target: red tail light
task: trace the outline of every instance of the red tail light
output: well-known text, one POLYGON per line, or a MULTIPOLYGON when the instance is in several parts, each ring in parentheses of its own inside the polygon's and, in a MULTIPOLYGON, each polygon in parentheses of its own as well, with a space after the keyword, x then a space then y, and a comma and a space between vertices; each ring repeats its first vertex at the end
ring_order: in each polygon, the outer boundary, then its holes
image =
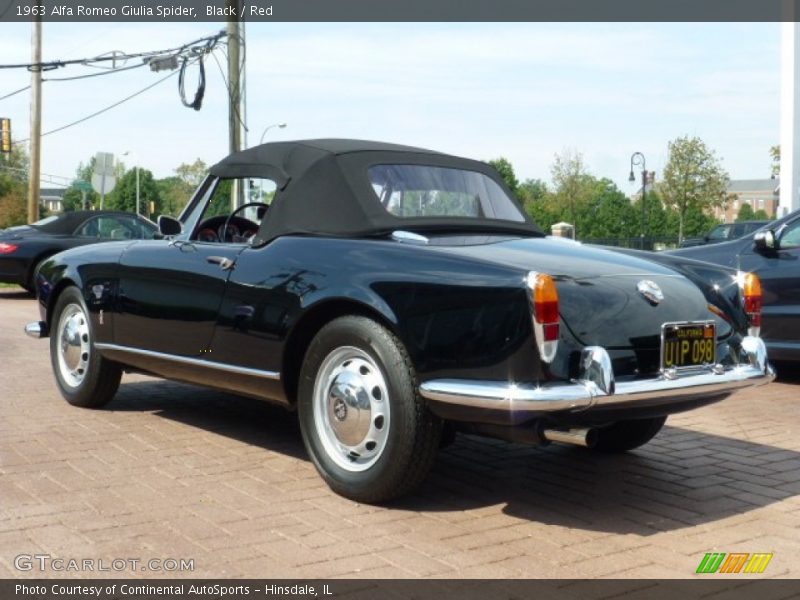
POLYGON ((546 274, 531 272, 528 276, 528 286, 531 291, 531 301, 533 309, 533 318, 534 332, 541 357, 544 362, 551 362, 556 354, 559 337, 559 302, 557 289, 553 278, 546 274))
POLYGON ((18 249, 17 245, 6 243, 0 242, 0 254, 10 254, 14 252, 18 249))
POLYGON ((763 302, 763 296, 761 283, 759 277, 754 273, 745 273, 742 280, 742 288, 744 303, 744 308, 750 324, 749 335, 759 335, 760 331, 763 302))

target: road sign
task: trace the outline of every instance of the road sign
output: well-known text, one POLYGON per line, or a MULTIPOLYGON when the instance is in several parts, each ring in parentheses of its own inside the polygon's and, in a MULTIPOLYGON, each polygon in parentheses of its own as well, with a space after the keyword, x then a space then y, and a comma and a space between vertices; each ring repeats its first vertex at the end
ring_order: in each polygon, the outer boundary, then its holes
POLYGON ((114 156, 112 153, 98 152, 95 157, 95 162, 92 177, 92 186, 97 193, 101 195, 100 204, 100 209, 104 208, 105 195, 113 190, 116 183, 116 179, 114 175, 114 156))
POLYGON ((94 190, 99 194, 103 195, 111 192, 114 188, 116 184, 116 177, 109 175, 104 176, 93 172, 91 185, 94 190))
POLYGON ((114 175, 114 153, 98 152, 95 157, 95 163, 93 168, 93 172, 100 175, 114 175))
POLYGON ((73 186, 81 191, 85 191, 87 192, 91 191, 93 186, 90 182, 83 180, 73 180, 73 186))

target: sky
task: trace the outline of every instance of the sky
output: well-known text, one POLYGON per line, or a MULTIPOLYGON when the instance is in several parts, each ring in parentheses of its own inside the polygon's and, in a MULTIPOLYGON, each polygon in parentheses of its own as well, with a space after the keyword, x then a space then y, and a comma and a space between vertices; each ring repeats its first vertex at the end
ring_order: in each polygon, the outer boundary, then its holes
MULTIPOLYGON (((681 135, 699 136, 716 152, 732 180, 770 176, 769 147, 780 142, 780 24, 552 23, 269 23, 246 24, 246 72, 248 145, 256 145, 266 126, 285 121, 288 127, 269 129, 265 141, 334 137, 370 139, 418 146, 482 160, 504 157, 512 162, 519 179, 538 178, 548 181, 555 153, 580 152, 591 174, 612 179, 628 195, 637 187, 628 182, 631 153, 641 151, 658 179, 667 159, 667 143, 681 135)), ((42 172, 72 178, 79 163, 102 151, 123 155, 126 164, 138 163, 160 177, 171 176, 178 165, 200 158, 211 165, 226 156, 228 147, 226 89, 215 61, 206 62, 207 85, 202 110, 195 111, 180 104, 176 76, 116 108, 76 126, 42 138, 42 172)), ((43 60, 88 58, 116 50, 131 52, 168 48, 225 29, 221 23, 44 23, 43 28, 43 60)), ((56 128, 110 105, 164 77, 145 68, 95 78, 43 84, 43 132, 56 128)), ((0 28, 0 63, 30 62, 30 28, 29 24, 1 23, 0 28)), ((29 137, 29 92, 0 101, 0 117, 11 117, 16 140, 29 137)), ((0 97, 28 84, 31 76, 25 69, 0 70, 0 97)), ((45 73, 45 79, 97 72, 78 65, 45 73)), ((186 83, 188 97, 193 97, 197 70, 192 71, 186 83)), ((224 68, 222 51, 215 52, 224 68)))

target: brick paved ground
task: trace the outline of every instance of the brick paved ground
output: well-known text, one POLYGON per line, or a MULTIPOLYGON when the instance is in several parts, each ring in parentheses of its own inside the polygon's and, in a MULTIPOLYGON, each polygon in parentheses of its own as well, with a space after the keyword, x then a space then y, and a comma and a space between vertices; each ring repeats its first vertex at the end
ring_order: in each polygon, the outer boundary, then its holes
POLYGON ((0 578, 24 575, 13 568, 15 555, 41 553, 63 558, 194 558, 196 577, 690 577, 705 552, 775 552, 765 576, 800 577, 800 378, 794 377, 755 392, 745 392, 720 404, 671 418, 665 430, 647 447, 625 456, 597 456, 575 449, 553 446, 541 450, 464 436, 441 454, 432 475, 416 494, 388 507, 361 506, 334 495, 324 486, 307 459, 294 416, 259 402, 140 376, 125 376, 119 395, 104 411, 74 409, 61 399, 51 378, 47 342, 28 339, 22 332, 23 324, 38 317, 34 302, 15 290, 0 290, 0 578))

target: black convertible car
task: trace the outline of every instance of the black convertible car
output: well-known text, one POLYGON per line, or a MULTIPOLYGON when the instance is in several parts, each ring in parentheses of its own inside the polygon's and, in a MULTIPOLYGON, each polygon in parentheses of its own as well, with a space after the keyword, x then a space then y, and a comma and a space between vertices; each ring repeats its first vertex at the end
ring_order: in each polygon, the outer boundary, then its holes
POLYGON ((45 262, 36 277, 42 320, 27 325, 30 336, 48 336, 56 384, 69 403, 99 408, 113 398, 125 369, 237 392, 297 409, 306 447, 321 475, 336 492, 360 501, 378 502, 409 491, 425 477, 443 440, 456 430, 534 444, 564 442, 607 452, 630 450, 647 442, 661 429, 667 415, 721 400, 736 390, 774 379, 757 326, 761 302, 758 277, 682 258, 633 253, 623 254, 545 237, 509 193, 498 173, 484 163, 405 146, 349 140, 317 140, 266 144, 232 155, 214 166, 179 219, 160 218, 161 240, 113 242, 64 252, 45 262))
POLYGON ((152 239, 157 230, 157 226, 146 218, 130 213, 111 211, 75 211, 47 217, 30 225, 16 226, 0 231, 0 281, 20 285, 29 291, 33 291, 33 276, 37 266, 47 258, 61 251, 78 246, 116 239, 152 239))
POLYGON ((707 246, 670 251, 670 254, 709 262, 757 274, 763 287, 764 308, 761 334, 773 360, 800 361, 800 211, 795 211, 789 215, 770 223, 738 240, 707 246))

